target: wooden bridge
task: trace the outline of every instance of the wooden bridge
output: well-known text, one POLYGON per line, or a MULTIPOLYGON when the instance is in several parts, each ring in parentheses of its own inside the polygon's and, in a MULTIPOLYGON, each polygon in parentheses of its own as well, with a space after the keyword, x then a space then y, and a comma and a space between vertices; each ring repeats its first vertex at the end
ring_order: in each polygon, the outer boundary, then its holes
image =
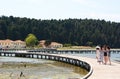
MULTIPOLYGON (((0 51, 21 51, 36 52, 45 53, 60 54, 73 54, 86 53, 93 53, 93 54, 97 51, 94 49, 73 49, 75 50, 71 49, 72 50, 69 49, 63 50, 51 49, 47 48, 49 49, 45 48, 42 48, 38 49, 6 49, 4 50, 4 49, 0 51)), ((120 54, 120 49, 111 49, 111 53, 116 54, 120 54)))
POLYGON ((44 59, 58 61, 68 63, 73 65, 78 66, 82 68, 83 68, 88 71, 88 75, 87 73, 82 79, 87 79, 92 73, 92 67, 86 62, 79 59, 67 56, 62 55, 64 56, 57 54, 51 54, 45 53, 47 54, 43 53, 39 53, 27 52, 22 52, 24 51, 20 52, 15 51, 17 52, 3 51, 1 51, 0 54, 0 56, 17 57, 22 57, 31 58, 44 59))
POLYGON ((11 51, 0 51, 0 56, 4 56, 19 57, 23 57, 32 58, 45 59, 58 61, 67 63, 75 65, 81 67, 85 69, 89 72, 87 75, 82 78, 83 79, 88 79, 86 78, 91 79, 120 79, 120 64, 112 62, 112 65, 99 65, 96 61, 96 59, 89 58, 77 56, 74 56, 66 54, 56 53, 58 54, 52 54, 55 53, 56 50, 53 51, 55 52, 52 51, 48 53, 48 52, 41 51, 41 53, 37 51, 38 52, 31 51, 27 52, 21 51, 22 52, 15 51, 9 52, 11 51))

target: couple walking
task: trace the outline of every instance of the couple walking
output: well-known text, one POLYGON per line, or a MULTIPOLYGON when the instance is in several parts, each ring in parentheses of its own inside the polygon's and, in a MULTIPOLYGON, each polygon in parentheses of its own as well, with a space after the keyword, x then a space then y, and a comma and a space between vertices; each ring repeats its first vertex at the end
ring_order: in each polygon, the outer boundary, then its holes
POLYGON ((99 47, 101 46, 96 46, 96 54, 97 62, 100 64, 105 64, 106 65, 109 61, 110 66, 111 64, 110 55, 111 55, 110 51, 110 47, 107 45, 102 45, 104 46, 99 47))

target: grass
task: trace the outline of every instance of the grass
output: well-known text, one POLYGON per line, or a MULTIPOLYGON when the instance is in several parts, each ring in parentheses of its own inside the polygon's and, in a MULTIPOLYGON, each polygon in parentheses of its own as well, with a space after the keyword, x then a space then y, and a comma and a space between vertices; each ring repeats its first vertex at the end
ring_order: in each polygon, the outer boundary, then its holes
POLYGON ((66 47, 58 48, 58 50, 75 50, 88 49, 95 49, 95 47, 85 46, 69 46, 71 47, 66 47))

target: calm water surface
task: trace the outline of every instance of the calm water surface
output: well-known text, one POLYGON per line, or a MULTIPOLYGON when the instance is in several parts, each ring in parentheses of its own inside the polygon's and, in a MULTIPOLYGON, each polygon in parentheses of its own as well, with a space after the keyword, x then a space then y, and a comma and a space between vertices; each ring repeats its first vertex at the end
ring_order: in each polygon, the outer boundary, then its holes
MULTIPOLYGON (((79 56, 92 58, 96 58, 96 56, 95 52, 93 53, 85 53, 73 54, 68 54, 70 55, 79 56)), ((112 53, 111 51, 111 57, 110 57, 112 61, 115 61, 120 62, 120 53, 112 53)))
POLYGON ((79 67, 72 65, 60 62, 52 61, 48 60, 36 59, 23 58, 11 57, 0 57, 0 79, 21 79, 21 77, 23 77, 27 79, 79 79, 84 76, 88 73, 87 71, 79 67), (23 76, 20 77, 21 73, 23 73, 23 76))
MULTIPOLYGON (((20 75, 21 73, 22 72, 24 76, 21 77, 23 77, 22 79, 50 79, 79 79, 84 76, 88 73, 87 71, 79 67, 78 67, 68 64, 60 62, 52 61, 48 60, 36 59, 25 58, 9 57, 0 57, 0 79, 21 79, 20 75)), ((86 57, 95 58, 96 56, 96 54, 94 53, 81 53, 73 54, 69 53, 69 55, 81 56, 86 57)), ((114 61, 120 62, 120 53, 111 53, 111 60, 114 61)))

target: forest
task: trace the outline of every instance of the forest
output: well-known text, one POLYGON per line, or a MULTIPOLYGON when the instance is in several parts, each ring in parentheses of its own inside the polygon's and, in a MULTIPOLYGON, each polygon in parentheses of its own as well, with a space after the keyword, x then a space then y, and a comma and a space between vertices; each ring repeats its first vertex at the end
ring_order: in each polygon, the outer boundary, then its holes
POLYGON ((0 16, 0 40, 5 39, 18 40, 25 40, 26 36, 31 33, 32 34, 34 34, 38 39, 39 40, 44 40, 42 39, 54 41, 64 44, 78 45, 83 46, 93 46, 106 44, 111 46, 110 47, 116 48, 120 48, 120 23, 108 21, 96 19, 70 19, 72 18, 66 19, 60 19, 58 20, 54 19, 48 20, 34 19, 34 18, 32 19, 24 17, 24 18, 17 17, 11 16, 0 16))

